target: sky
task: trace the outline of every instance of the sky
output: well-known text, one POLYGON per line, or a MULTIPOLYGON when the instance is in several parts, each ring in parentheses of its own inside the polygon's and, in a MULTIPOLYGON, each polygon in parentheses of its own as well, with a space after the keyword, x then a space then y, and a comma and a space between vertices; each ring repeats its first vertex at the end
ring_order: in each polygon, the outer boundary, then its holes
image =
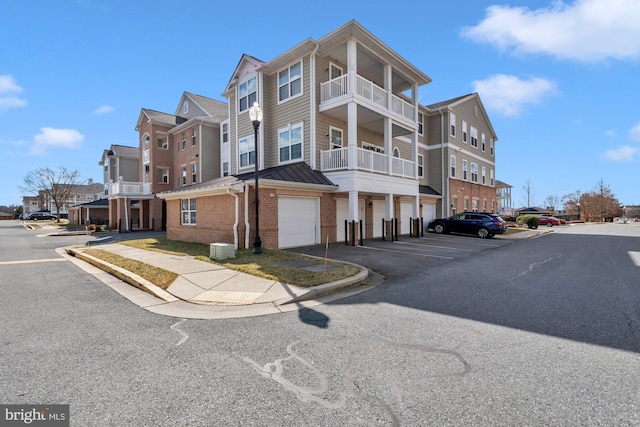
POLYGON ((535 205, 544 206, 548 196, 560 198, 576 191, 589 192, 603 181, 623 205, 640 205, 640 0, 584 0, 570 1, 534 0, 466 0, 322 1, 309 6, 288 0, 276 2, 222 2, 206 0, 25 0, 4 3, 0 20, 0 205, 22 204, 20 188, 27 173, 41 167, 66 167, 98 182, 103 178, 99 163, 103 150, 114 144, 138 146, 135 125, 142 107, 174 114, 182 93, 186 91, 226 102, 221 95, 243 53, 267 62, 309 38, 318 39, 354 19, 433 80, 419 89, 419 102, 427 105, 478 91, 498 138, 496 145, 496 178, 512 186, 513 207, 526 205, 525 185, 529 184, 535 205))

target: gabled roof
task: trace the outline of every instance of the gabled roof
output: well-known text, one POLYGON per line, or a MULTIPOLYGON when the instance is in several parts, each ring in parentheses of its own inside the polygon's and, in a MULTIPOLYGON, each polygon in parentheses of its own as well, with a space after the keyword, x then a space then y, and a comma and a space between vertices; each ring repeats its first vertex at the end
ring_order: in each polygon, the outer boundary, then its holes
POLYGON ((172 127, 173 126, 178 125, 187 121, 186 118, 157 111, 143 108, 139 116, 138 120, 136 124, 135 130, 138 131, 142 123, 145 118, 150 122, 154 124, 159 124, 172 127))
POLYGON ((226 119, 228 114, 228 108, 227 103, 185 91, 176 109, 175 115, 179 116, 183 102, 184 102, 185 98, 198 107, 203 112, 205 117, 211 118, 218 123, 226 119))
POLYGON ((509 188, 513 188, 512 186, 502 181, 498 180, 495 181, 495 186, 498 187, 509 188))
POLYGON ((262 66, 264 62, 252 56, 247 54, 243 54, 236 67, 222 95, 226 97, 233 86, 239 81, 240 75, 249 70, 256 70, 262 66))
POLYGON ((94 201, 78 204, 72 207, 72 208, 83 207, 108 207, 109 205, 109 199, 105 198, 101 199, 99 199, 94 201))
POLYGON ((475 99, 480 107, 480 110, 488 125, 495 139, 498 140, 497 135, 489 119, 489 117, 485 109, 478 93, 476 92, 436 103, 424 107, 432 114, 444 109, 450 109, 465 102, 475 99))
POLYGON ((103 150, 103 154, 98 164, 102 166, 107 158, 111 156, 132 158, 139 159, 140 155, 139 149, 138 147, 134 147, 112 144, 109 149, 103 150))

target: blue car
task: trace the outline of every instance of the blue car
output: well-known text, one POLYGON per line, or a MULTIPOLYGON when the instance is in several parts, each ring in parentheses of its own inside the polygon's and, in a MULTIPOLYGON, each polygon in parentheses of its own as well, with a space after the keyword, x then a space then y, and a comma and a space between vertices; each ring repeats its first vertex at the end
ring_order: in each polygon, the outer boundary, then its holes
POLYGON ((445 233, 454 233, 471 234, 483 238, 490 238, 497 234, 502 234, 507 232, 507 226, 505 221, 497 215, 489 213, 479 212, 462 212, 447 218, 431 220, 428 225, 428 229, 440 234, 445 233))

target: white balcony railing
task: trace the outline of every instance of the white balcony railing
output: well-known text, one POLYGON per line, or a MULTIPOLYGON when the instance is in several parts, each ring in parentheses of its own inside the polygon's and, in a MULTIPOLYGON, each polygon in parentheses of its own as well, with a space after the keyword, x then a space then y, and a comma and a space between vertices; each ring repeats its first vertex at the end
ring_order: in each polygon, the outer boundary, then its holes
POLYGON ((151 183, 117 181, 119 182, 111 182, 107 184, 108 186, 107 191, 109 196, 134 196, 151 195, 151 183))
POLYGON ((343 75, 331 80, 327 82, 321 83, 321 94, 320 98, 321 104, 341 97, 349 93, 355 92, 359 96, 392 112, 402 117, 411 121, 415 121, 415 107, 398 96, 391 94, 390 101, 390 106, 388 99, 386 90, 367 80, 361 76, 356 74, 355 84, 356 86, 355 91, 349 87, 349 82, 348 75, 343 75))
MULTIPOLYGON (((389 156, 381 153, 353 146, 349 146, 338 149, 326 150, 321 152, 321 171, 325 172, 350 169, 349 164, 350 158, 354 159, 354 167, 351 169, 367 171, 374 173, 389 174, 389 156)), ((405 178, 416 178, 415 167, 415 162, 399 158, 392 157, 392 166, 391 175, 398 176, 405 178)))

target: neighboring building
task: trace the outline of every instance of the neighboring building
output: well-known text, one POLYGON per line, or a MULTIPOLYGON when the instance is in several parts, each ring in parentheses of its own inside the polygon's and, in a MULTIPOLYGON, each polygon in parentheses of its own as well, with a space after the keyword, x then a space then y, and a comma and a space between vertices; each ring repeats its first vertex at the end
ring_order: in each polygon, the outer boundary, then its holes
POLYGON ((70 224, 83 225, 94 224, 100 226, 108 227, 109 221, 109 200, 105 198, 77 205, 69 208, 69 214, 68 219, 70 224))
MULTIPOLYGON (((76 205, 100 199, 104 197, 104 186, 100 183, 94 183, 92 179, 88 179, 87 184, 80 184, 74 185, 72 190, 64 203, 61 207, 60 212, 60 217, 67 217, 70 208, 76 205)), ((41 190, 39 193, 39 200, 40 210, 48 210, 54 215, 58 214, 57 208, 47 192, 41 190)), ((54 184, 57 185, 67 185, 65 184, 54 184)))
POLYGON ((23 196, 23 212, 24 214, 28 214, 34 212, 36 212, 41 209, 40 197, 36 196, 23 196))
POLYGON ((513 208, 511 194, 512 196, 512 186, 503 182, 499 180, 495 180, 496 190, 496 195, 498 208, 497 213, 503 216, 511 217, 514 216, 515 212, 513 208))
POLYGON ((418 89, 432 80, 355 21, 351 21, 319 40, 308 39, 268 62, 243 54, 224 91, 227 104, 185 91, 174 114, 142 109, 136 127, 140 140, 140 178, 133 183, 123 179, 108 185, 110 225, 123 231, 135 228, 129 225, 133 216, 138 215, 140 228, 166 228, 169 239, 207 243, 233 243, 236 248, 251 248, 255 232, 254 193, 256 162, 259 170, 260 236, 265 247, 280 248, 339 241, 354 243, 363 238, 393 239, 394 233, 418 235, 428 219, 465 209, 496 212, 498 206, 495 183, 495 133, 477 93, 426 106, 418 104, 418 89), (256 140, 249 110, 256 101, 264 112, 256 140))

